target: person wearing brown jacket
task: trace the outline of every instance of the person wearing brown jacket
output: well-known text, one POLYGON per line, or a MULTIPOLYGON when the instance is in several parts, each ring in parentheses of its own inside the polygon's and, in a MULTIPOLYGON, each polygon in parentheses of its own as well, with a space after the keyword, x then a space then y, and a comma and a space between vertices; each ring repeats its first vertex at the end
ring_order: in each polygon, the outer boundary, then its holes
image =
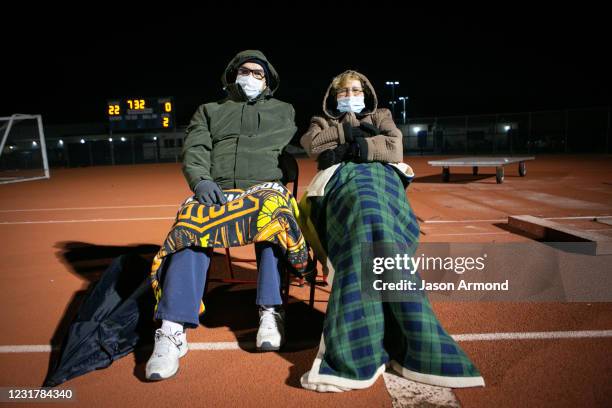
POLYGON ((378 101, 374 88, 365 76, 357 71, 348 70, 334 78, 327 90, 323 102, 323 116, 312 117, 309 129, 301 138, 300 142, 310 157, 317 158, 319 171, 345 160, 366 161, 375 161, 397 163, 402 161, 402 134, 395 124, 390 111, 385 108, 378 108, 378 101))
POLYGON ((350 70, 335 77, 325 93, 323 104, 323 115, 312 118, 309 128, 300 141, 307 153, 318 161, 318 170, 300 203, 300 227, 332 283, 319 348, 310 370, 300 377, 303 388, 320 392, 338 392, 371 387, 389 365, 400 375, 411 380, 444 387, 471 387, 484 385, 484 380, 471 360, 440 324, 424 291, 385 291, 377 288, 375 282, 408 282, 417 288, 421 288, 419 273, 409 268, 378 275, 372 268, 373 260, 402 255, 412 257, 418 247, 420 228, 405 191, 414 174, 407 164, 401 163, 403 156, 402 134, 395 124, 389 109, 379 108, 375 91, 370 82, 363 74, 350 70))

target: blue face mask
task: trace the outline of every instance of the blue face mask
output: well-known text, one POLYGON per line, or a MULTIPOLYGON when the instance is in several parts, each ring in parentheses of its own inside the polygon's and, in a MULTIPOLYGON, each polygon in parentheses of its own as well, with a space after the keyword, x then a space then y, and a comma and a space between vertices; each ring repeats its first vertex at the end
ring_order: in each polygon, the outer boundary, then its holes
POLYGON ((365 108, 364 97, 363 95, 359 96, 353 96, 341 98, 337 98, 337 109, 341 112, 350 112, 359 113, 365 108))

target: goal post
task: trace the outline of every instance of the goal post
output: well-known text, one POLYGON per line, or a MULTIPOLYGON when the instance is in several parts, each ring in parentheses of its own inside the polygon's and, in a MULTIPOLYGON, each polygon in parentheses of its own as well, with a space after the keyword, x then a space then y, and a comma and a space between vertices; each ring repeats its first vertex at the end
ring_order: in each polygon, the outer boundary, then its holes
POLYGON ((12 183, 50 178, 43 124, 41 115, 19 114, 13 114, 12 116, 0 117, 0 184, 12 183))

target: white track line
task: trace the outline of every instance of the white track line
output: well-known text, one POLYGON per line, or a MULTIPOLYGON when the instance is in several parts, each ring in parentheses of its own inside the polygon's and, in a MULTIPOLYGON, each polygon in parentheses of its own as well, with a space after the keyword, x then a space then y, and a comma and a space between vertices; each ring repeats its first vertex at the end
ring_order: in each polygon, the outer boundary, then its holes
POLYGON ((181 205, 173 204, 162 204, 158 205, 143 205, 121 206, 111 206, 89 207, 76 207, 54 208, 40 208, 24 209, 0 210, 0 213, 21 212, 29 212, 52 211, 81 210, 89 210, 112 209, 144 208, 174 207, 179 208, 181 205))
POLYGON ((504 235, 509 234, 511 233, 506 231, 500 232, 484 232, 462 233, 440 233, 440 234, 427 231, 427 235, 430 236, 459 236, 480 235, 504 235))
MULTIPOLYGON (((189 350, 239 350, 240 348, 238 342, 211 342, 207 343, 188 343, 189 350)), ((250 348, 251 344, 247 343, 244 346, 250 348)), ((252 343, 253 349, 256 343, 252 343)))
POLYGON ((0 225, 9 225, 32 224, 47 224, 70 223, 80 223, 103 222, 112 222, 135 221, 140 221, 163 220, 174 220, 176 217, 148 217, 144 218, 131 218, 109 219, 95 219, 73 220, 54 220, 32 221, 24 221, 10 222, 4 221, 0 222, 0 225))
POLYGON ((586 331, 564 331, 542 332, 527 332, 505 333, 491 333, 469 334, 460 334, 452 335, 453 339, 460 342, 467 341, 484 341, 507 340, 518 340, 541 339, 556 339, 579 338, 593 338, 612 337, 612 330, 588 330, 586 331))
POLYGON ((604 219, 608 218, 612 218, 612 216, 608 215, 605 215, 601 216, 583 216, 563 217, 547 217, 542 219, 552 220, 557 219, 565 220, 569 220, 576 219, 576 220, 583 219, 599 219, 604 218, 604 219))
MULTIPOLYGON (((459 334, 452 335, 453 339, 459 342, 478 341, 522 340, 574 339, 581 338, 608 338, 612 337, 612 330, 587 330, 585 331, 562 331, 540 332, 514 332, 459 334)), ((243 343, 242 348, 238 342, 194 342, 189 344, 189 350, 239 350, 244 347, 249 348, 254 348, 254 342, 249 342, 243 343)), ((51 345, 5 345, 0 347, 0 354, 13 353, 26 353, 47 352, 51 351, 51 345)), ((312 342, 303 344, 316 346, 316 342, 312 342)))
MULTIPOLYGON (((0 221, 0 225, 42 224, 69 223, 109 222, 134 221, 168 220, 176 219, 174 217, 145 217, 141 218, 130 218, 108 219, 95 219, 73 220, 52 220, 30 221, 15 221, 17 222, 0 221)), ((507 222, 507 219, 490 219, 488 220, 426 220, 422 223, 431 224, 454 223, 474 223, 497 222, 507 222)), ((481 235, 504 234, 509 234, 509 232, 484 232, 482 233, 465 233, 443 234, 431 234, 434 235, 481 235)), ((605 218, 609 216, 600 216, 592 217, 563 217, 543 218, 546 219, 584 219, 605 218)), ((112 208, 110 207, 99 207, 102 208, 112 208)), ((91 209, 89 208, 81 208, 84 209, 91 209)))
POLYGON ((505 219, 492 219, 462 220, 425 220, 422 222, 429 224, 455 223, 474 223, 495 222, 507 222, 507 218, 503 218, 505 219))
MULTIPOLYGON (((477 219, 455 220, 424 220, 421 222, 428 224, 435 224, 458 223, 477 223, 500 222, 507 222, 507 218, 502 219, 477 219)), ((584 219, 601 219, 612 218, 612 216, 608 215, 603 215, 599 216, 579 216, 557 217, 542 217, 543 219, 550 220, 568 220, 577 219, 575 220, 584 219)))
MULTIPOLYGON (((52 348, 50 345, 7 345, 5 346, 0 346, 0 354, 11 353, 31 353, 46 352, 50 352, 52 348)), ((54 349, 58 349, 60 347, 53 347, 54 349)))

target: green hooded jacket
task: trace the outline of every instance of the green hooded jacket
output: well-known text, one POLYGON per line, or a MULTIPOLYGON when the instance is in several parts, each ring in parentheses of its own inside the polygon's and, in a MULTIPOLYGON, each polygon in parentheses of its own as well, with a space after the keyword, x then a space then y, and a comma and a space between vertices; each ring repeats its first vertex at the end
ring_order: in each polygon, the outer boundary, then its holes
POLYGON ((239 53, 230 61, 222 76, 222 82, 228 94, 224 99, 214 102, 201 105, 194 114, 187 129, 182 152, 183 173, 192 191, 201 180, 214 180, 221 189, 239 188, 245 189, 258 183, 281 180, 282 173, 278 165, 278 157, 283 149, 290 141, 297 130, 294 120, 295 114, 293 106, 272 97, 279 84, 279 76, 262 52, 255 50, 247 50, 239 53), (267 86, 259 96, 249 101, 241 87, 234 83, 238 67, 250 58, 256 58, 266 62, 269 74, 267 86))

